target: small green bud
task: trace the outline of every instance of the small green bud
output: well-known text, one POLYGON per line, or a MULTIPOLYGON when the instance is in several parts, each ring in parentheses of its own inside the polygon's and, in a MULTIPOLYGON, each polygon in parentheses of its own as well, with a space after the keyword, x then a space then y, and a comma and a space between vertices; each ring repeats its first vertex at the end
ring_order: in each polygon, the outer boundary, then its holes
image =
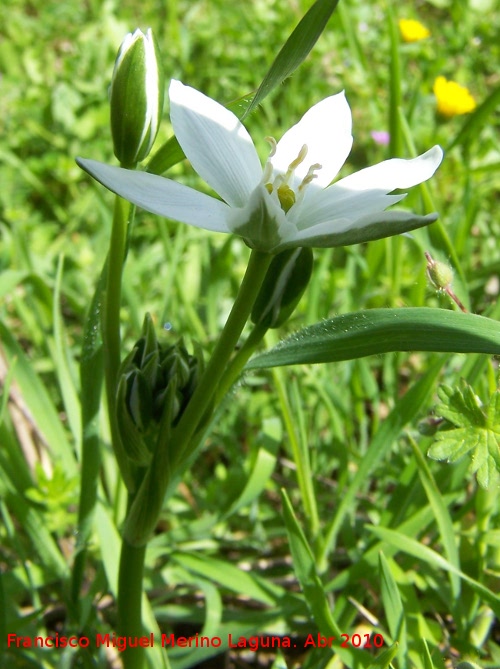
POLYGON ((164 76, 160 60, 159 50, 150 28, 145 35, 141 30, 137 29, 133 34, 129 33, 123 41, 116 59, 110 91, 111 128, 115 155, 123 166, 130 167, 147 157, 156 137, 163 108, 164 90, 164 76))
POLYGON ((273 258, 253 307, 251 315, 252 322, 257 325, 262 325, 268 328, 276 328, 282 325, 292 314, 301 298, 309 282, 312 273, 313 261, 313 254, 310 248, 305 247, 283 251, 273 258))
POLYGON ((426 251, 425 256, 427 260, 427 275, 430 281, 436 289, 442 291, 451 286, 454 276, 452 268, 445 263, 434 260, 426 251))
POLYGON ((424 254, 427 261, 427 275, 430 281, 437 290, 438 292, 445 293, 452 299, 462 312, 467 313, 467 310, 452 289, 452 282, 454 277, 452 268, 446 264, 438 261, 435 261, 429 253, 425 252, 424 254))

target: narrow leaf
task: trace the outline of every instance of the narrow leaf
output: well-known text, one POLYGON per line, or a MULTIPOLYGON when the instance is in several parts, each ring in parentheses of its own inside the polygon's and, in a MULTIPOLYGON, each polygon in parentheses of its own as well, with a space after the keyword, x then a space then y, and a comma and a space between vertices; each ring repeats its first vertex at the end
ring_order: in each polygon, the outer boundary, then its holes
MULTIPOLYGON (((321 634, 327 638, 332 636, 338 644, 341 640, 341 631, 332 616, 325 589, 317 570, 317 561, 298 522, 289 499, 284 490, 282 490, 283 512, 295 573, 298 579, 310 611, 321 634)), ((355 657, 362 665, 366 665, 367 653, 356 648, 347 648, 335 646, 336 651, 344 663, 351 667, 355 657)))
POLYGON ((254 98, 244 114, 243 118, 253 111, 273 89, 280 85, 284 80, 292 74, 305 59, 311 50, 324 29, 330 17, 338 4, 338 0, 317 0, 300 21, 276 57, 271 67, 258 89, 254 98))
POLYGON ((295 572, 302 588, 305 598, 318 627, 322 633, 339 637, 341 632, 332 617, 329 605, 324 592, 324 587, 317 572, 315 558, 295 515, 290 501, 284 490, 282 490, 283 514, 287 531, 295 572))
POLYGON ((418 414, 430 393, 445 361, 443 357, 437 364, 431 365, 426 374, 397 402, 389 415, 377 431, 371 442, 370 447, 360 463, 357 473, 344 494, 340 503, 331 521, 328 525, 324 533, 325 538, 324 543, 322 561, 325 561, 329 552, 334 549, 337 535, 347 514, 351 511, 358 492, 362 485, 368 482, 370 474, 390 449, 394 441, 399 435, 404 425, 410 422, 418 414))
POLYGON ((395 640, 401 645, 399 655, 401 667, 406 667, 407 644, 406 623, 404 613, 404 608, 400 593, 389 562, 382 551, 379 554, 379 566, 381 582, 381 594, 386 618, 391 636, 395 640))
POLYGON ((467 118, 460 131, 451 143, 447 148, 447 152, 457 145, 461 145, 468 144, 472 139, 480 137, 480 130, 487 126, 491 115, 500 103, 500 86, 497 86, 478 108, 471 114, 467 118))
POLYGON ((368 669, 388 669, 392 661, 397 654, 398 650, 398 643, 396 642, 391 646, 383 651, 369 667, 368 669))
POLYGON ((247 364, 246 369, 259 369, 293 364, 322 363, 352 359, 377 354, 399 351, 423 351, 500 354, 500 323, 491 319, 471 314, 459 313, 442 309, 420 308, 374 309, 341 315, 301 330, 268 351, 254 358, 247 364))
POLYGON ((451 563, 438 553, 427 546, 420 543, 416 540, 399 532, 387 528, 368 526, 366 527, 381 540, 402 552, 411 555, 437 569, 442 569, 457 574, 477 593, 482 600, 488 603, 497 616, 500 616, 500 596, 493 592, 484 585, 456 568, 451 563))
POLYGON ((34 370, 33 366, 18 343, 4 324, 0 321, 0 338, 8 365, 12 365, 16 358, 16 382, 19 387, 21 394, 33 417, 33 422, 36 428, 40 432, 49 448, 54 459, 59 459, 69 476, 76 475, 76 461, 74 453, 61 422, 55 406, 46 388, 34 370))
MULTIPOLYGON (((443 496, 436 483, 428 465, 417 444, 410 438, 410 442, 419 470, 419 474, 428 499, 435 515, 437 524, 440 532, 440 536, 446 556, 456 569, 460 570, 460 561, 457 544, 455 538, 452 520, 446 506, 443 496)), ((452 591, 454 598, 458 598, 460 594, 460 580, 456 574, 450 573, 450 582, 452 591)))

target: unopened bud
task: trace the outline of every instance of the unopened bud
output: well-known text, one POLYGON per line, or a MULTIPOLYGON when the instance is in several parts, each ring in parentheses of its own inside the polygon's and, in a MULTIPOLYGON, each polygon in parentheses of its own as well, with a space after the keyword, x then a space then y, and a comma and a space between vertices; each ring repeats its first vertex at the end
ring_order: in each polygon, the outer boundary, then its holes
POLYGON ((123 166, 130 167, 147 157, 156 137, 163 108, 164 90, 164 78, 158 46, 150 28, 145 34, 138 28, 133 34, 129 33, 123 41, 116 59, 110 91, 111 127, 115 155, 123 166))
POLYGON ((309 282, 312 273, 313 261, 313 254, 310 248, 305 247, 283 251, 273 258, 253 307, 251 315, 252 322, 257 325, 262 325, 268 328, 276 328, 280 326, 291 316, 302 296, 309 282))
POLYGON ((465 314, 467 310, 455 293, 452 288, 452 283, 454 276, 452 268, 448 265, 439 261, 435 261, 429 253, 425 252, 424 254, 427 261, 427 275, 430 281, 436 289, 440 292, 446 293, 465 314))
POLYGON ((158 345, 151 316, 146 313, 142 335, 120 367, 118 378, 116 409, 118 427, 123 445, 129 459, 138 466, 145 466, 150 463, 160 423, 166 419, 170 425, 175 425, 187 405, 197 383, 202 364, 201 354, 194 356, 188 353, 182 341, 168 346, 158 345))
POLYGON ((427 275, 430 281, 437 290, 444 290, 452 284, 454 276, 452 268, 447 264, 433 259, 428 252, 425 252, 425 256, 427 261, 427 275))

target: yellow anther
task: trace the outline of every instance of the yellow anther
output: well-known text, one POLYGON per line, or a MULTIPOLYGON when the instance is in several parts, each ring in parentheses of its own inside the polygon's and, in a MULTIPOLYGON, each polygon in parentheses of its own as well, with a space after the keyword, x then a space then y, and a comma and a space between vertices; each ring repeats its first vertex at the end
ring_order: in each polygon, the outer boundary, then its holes
POLYGON ((264 168, 263 178, 263 182, 266 189, 270 194, 276 192, 282 209, 286 213, 298 202, 303 198, 305 187, 317 177, 316 173, 322 166, 318 163, 311 165, 298 187, 292 182, 295 191, 289 184, 293 177, 295 171, 304 161, 308 153, 308 147, 304 143, 297 156, 289 165, 285 174, 281 173, 275 173, 271 158, 276 154, 277 146, 276 140, 271 137, 265 137, 271 147, 270 156, 264 168), (274 172, 275 174, 274 179, 271 181, 274 172))

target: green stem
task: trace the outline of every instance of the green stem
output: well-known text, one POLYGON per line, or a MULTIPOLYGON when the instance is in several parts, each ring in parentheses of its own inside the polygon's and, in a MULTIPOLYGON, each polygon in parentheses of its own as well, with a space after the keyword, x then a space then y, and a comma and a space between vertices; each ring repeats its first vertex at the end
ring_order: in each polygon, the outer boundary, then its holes
POLYGON ((117 609, 117 634, 127 638, 127 647, 121 654, 124 669, 143 669, 145 650, 142 646, 129 647, 129 642, 144 635, 142 619, 143 576, 146 545, 137 547, 131 544, 123 537, 121 551, 118 586, 117 609))
POLYGON ((83 582, 87 555, 87 546, 92 529, 93 514, 97 500, 98 482, 100 467, 100 443, 98 425, 98 418, 102 394, 103 366, 102 346, 99 329, 100 313, 102 309, 101 303, 107 271, 107 259, 99 279, 84 326, 82 352, 80 364, 82 435, 80 493, 78 509, 78 529, 75 556, 72 572, 72 601, 76 617, 80 619, 79 607, 81 586, 83 582))
MULTIPOLYGON (((206 369, 179 423, 173 431, 171 437, 171 462, 175 464, 189 455, 196 444, 190 449, 189 441, 195 432, 200 422, 211 403, 221 379, 224 373, 248 318, 273 256, 253 249, 242 284, 227 321, 213 352, 206 369)), ((167 445, 158 443, 158 447, 163 447, 167 445)))
POLYGON ((401 127, 399 116, 399 110, 402 105, 401 69, 398 26, 393 12, 389 2, 387 8, 389 28, 390 46, 391 50, 390 69, 390 93, 389 116, 389 129, 390 137, 389 150, 390 158, 401 157, 403 147, 401 127))
POLYGON ((123 199, 116 197, 108 258, 108 270, 103 317, 103 339, 105 380, 109 418, 113 448, 118 466, 128 491, 134 491, 134 483, 130 466, 119 435, 115 410, 117 377, 121 359, 120 314, 123 265, 126 253, 127 231, 127 222, 130 205, 123 199))
POLYGON ((260 325, 256 325, 241 348, 229 364, 221 379, 216 391, 215 400, 215 404, 218 405, 239 377, 246 363, 262 340, 267 332, 267 327, 260 325))
POLYGON ((139 546, 145 544, 155 527, 163 506, 165 495, 173 481, 179 476, 197 447, 202 434, 201 430, 195 435, 204 416, 214 402, 219 384, 224 375, 264 279, 273 256, 253 250, 244 277, 230 314, 206 368, 179 422, 173 430, 169 423, 161 426, 153 460, 142 482, 128 515, 124 533, 131 545, 139 546))

